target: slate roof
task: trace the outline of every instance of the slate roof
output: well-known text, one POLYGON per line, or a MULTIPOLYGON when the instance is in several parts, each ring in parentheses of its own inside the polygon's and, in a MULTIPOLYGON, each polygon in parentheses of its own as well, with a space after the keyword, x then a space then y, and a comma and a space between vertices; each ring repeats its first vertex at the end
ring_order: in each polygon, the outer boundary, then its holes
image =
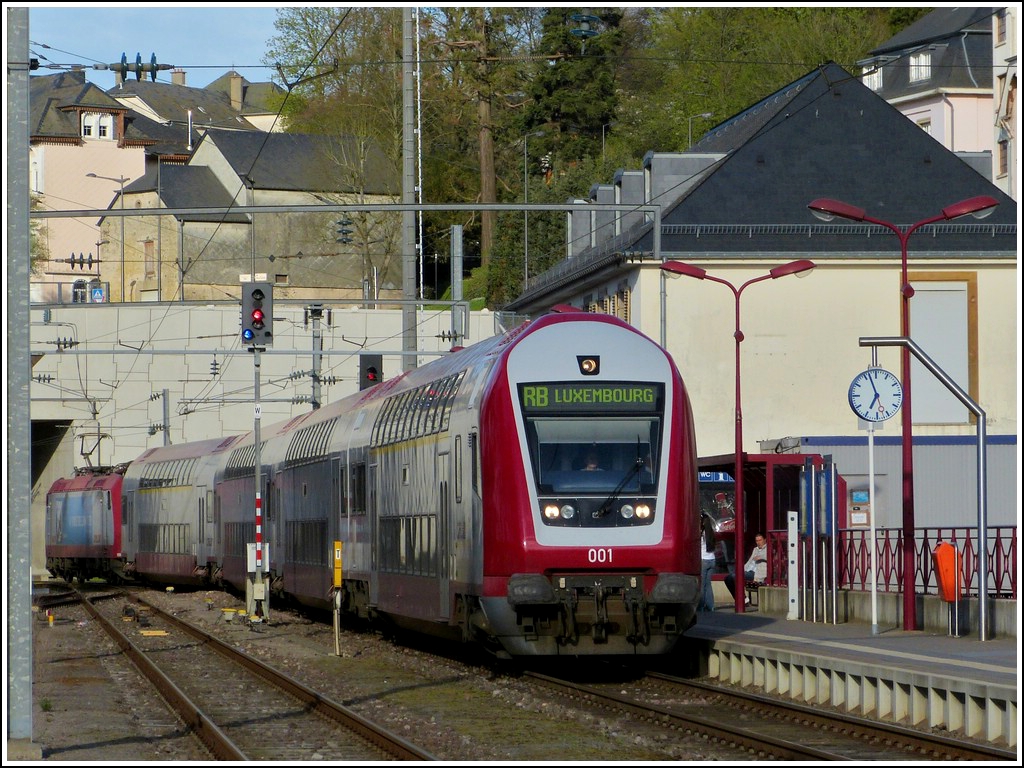
POLYGON ((77 110, 68 108, 75 107, 88 108, 111 112, 126 112, 125 107, 104 93, 102 89, 86 81, 84 71, 73 71, 50 75, 29 77, 30 104, 29 135, 35 138, 47 137, 80 139, 81 135, 77 110))
MULTIPOLYGON (((817 69, 791 83, 734 116, 713 127, 691 147, 691 152, 724 153, 735 150, 753 137, 759 132, 804 89, 820 75, 817 69)), ((844 73, 844 79, 849 76, 844 73)))
POLYGON ((884 55, 921 47, 935 42, 944 41, 960 36, 961 31, 968 29, 991 32, 991 18, 999 9, 995 7, 943 7, 929 13, 871 51, 871 55, 884 55))
MULTIPOLYGON (((168 208, 227 208, 233 205, 232 197, 216 177, 215 173, 207 166, 163 165, 160 170, 159 189, 163 205, 168 208)), ((249 225, 249 216, 241 213, 229 213, 203 214, 185 214, 177 218, 192 222, 202 221, 235 223, 249 225)), ((152 172, 139 181, 141 187, 144 183, 148 189, 156 189, 156 173, 152 172)))
POLYGON ((165 121, 188 122, 188 110, 192 110, 192 122, 198 128, 210 127, 252 131, 259 130, 232 107, 228 95, 218 91, 161 82, 127 80, 107 90, 107 94, 113 97, 136 97, 143 101, 165 121))
POLYGON ((929 93, 940 88, 979 89, 991 89, 993 85, 992 17, 998 8, 938 8, 872 51, 872 57, 859 63, 866 66, 875 63, 883 67, 882 88, 876 92, 887 100, 919 93, 929 93), (930 75, 925 80, 909 82, 909 55, 925 49, 931 52, 930 75))
MULTIPOLYGON (((279 101, 287 92, 273 82, 265 82, 253 83, 242 77, 242 105, 241 114, 257 114, 276 113, 279 101)), ((233 71, 229 71, 206 86, 204 90, 221 95, 230 102, 231 77, 237 73, 233 71)))
POLYGON ((330 136, 303 134, 257 133, 227 131, 209 131, 202 141, 213 141, 239 178, 251 178, 259 189, 313 192, 363 192, 374 195, 395 195, 400 193, 401 187, 397 172, 375 141, 369 139, 365 171, 358 176, 358 185, 352 172, 346 172, 345 166, 352 167, 354 163, 350 158, 359 157, 358 140, 351 136, 330 136))
MULTIPOLYGON (((164 124, 130 111, 125 130, 125 142, 129 145, 140 145, 145 147, 148 153, 166 157, 174 155, 187 156, 188 137, 189 127, 187 123, 172 123, 164 124)), ((192 126, 192 145, 196 146, 202 134, 192 126)))
MULTIPOLYGON (((712 129, 691 148, 692 153, 726 153, 673 200, 662 200, 661 257, 691 260, 712 256, 725 259, 778 258, 785 260, 813 254, 813 258, 899 256, 898 246, 888 229, 841 220, 823 225, 806 207, 814 198, 833 198, 863 208, 869 215, 904 227, 936 214, 948 205, 974 196, 989 195, 1001 203, 982 223, 969 217, 931 226, 929 236, 915 239, 915 257, 989 258, 1017 253, 1017 203, 844 69, 831 61, 712 129)), ((586 286, 633 268, 626 252, 653 250, 653 223, 645 223, 561 263, 531 281, 525 293, 507 305, 513 311, 529 311, 563 301, 586 290, 586 286)))

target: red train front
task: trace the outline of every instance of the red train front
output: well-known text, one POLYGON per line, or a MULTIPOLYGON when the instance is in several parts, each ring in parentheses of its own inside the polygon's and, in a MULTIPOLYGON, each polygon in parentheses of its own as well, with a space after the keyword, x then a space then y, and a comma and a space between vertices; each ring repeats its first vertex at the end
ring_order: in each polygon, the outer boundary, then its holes
POLYGON ((674 363, 662 348, 626 324, 609 317, 570 313, 550 315, 524 327, 524 333, 509 339, 492 371, 479 405, 483 561, 480 628, 512 655, 660 654, 669 651, 694 620, 699 581, 697 475, 692 416, 686 391, 674 363))
POLYGON ((117 580, 121 575, 122 500, 123 466, 109 470, 82 470, 72 477, 57 479, 47 493, 45 540, 46 566, 51 573, 68 581, 77 578, 81 581, 96 577, 117 580))

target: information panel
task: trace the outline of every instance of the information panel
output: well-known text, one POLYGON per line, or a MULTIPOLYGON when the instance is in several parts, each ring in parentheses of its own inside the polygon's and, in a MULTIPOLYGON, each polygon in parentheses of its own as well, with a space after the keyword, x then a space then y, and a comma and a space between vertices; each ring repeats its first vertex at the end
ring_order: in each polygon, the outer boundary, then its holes
POLYGON ((596 412, 653 413, 661 410, 663 385, 631 382, 559 382, 551 383, 519 384, 520 403, 525 414, 596 412))

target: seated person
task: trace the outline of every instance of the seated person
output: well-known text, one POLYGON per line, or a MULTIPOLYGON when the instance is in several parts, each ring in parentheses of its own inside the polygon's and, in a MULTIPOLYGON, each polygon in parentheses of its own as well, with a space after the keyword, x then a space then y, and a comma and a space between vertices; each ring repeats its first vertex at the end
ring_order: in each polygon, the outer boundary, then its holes
MULTIPOLYGON (((767 543, 764 534, 758 533, 755 537, 755 546, 743 567, 745 582, 764 582, 767 578, 767 543)), ((728 589, 735 599, 735 575, 731 573, 726 576, 725 582, 728 589)))
POLYGON ((598 453, 592 450, 587 453, 582 470, 585 471, 600 471, 603 469, 600 465, 598 453))

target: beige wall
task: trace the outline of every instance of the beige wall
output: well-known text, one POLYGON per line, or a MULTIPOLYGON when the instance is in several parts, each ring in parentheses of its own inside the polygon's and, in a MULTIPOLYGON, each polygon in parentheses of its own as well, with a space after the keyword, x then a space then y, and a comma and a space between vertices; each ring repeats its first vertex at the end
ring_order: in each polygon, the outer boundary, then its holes
MULTIPOLYGON (((858 435, 858 421, 847 404, 848 386, 855 375, 871 364, 871 348, 858 346, 860 336, 900 336, 899 263, 862 260, 852 263, 838 260, 823 262, 804 278, 788 277, 751 284, 741 293, 741 374, 744 450, 758 452, 758 441, 800 435, 858 435)), ((682 277, 666 280, 667 344, 686 382, 695 413, 699 454, 732 453, 734 443, 733 420, 735 397, 734 293, 721 284, 682 277)), ((926 273, 975 273, 977 282, 977 402, 986 411, 989 434, 1017 434, 1018 340, 1016 288, 1019 282, 1016 264, 985 263, 966 271, 961 262, 944 264, 930 259, 926 273)), ((643 270, 641 285, 643 310, 634 322, 653 339, 660 336, 660 270, 653 264, 643 270)), ((709 273, 739 286, 781 262, 739 267, 701 262, 709 273)), ((915 428, 915 435, 975 435, 974 426, 922 425, 915 428)), ((878 364, 899 373, 898 348, 878 348, 878 364)), ((910 272, 912 280, 916 269, 912 258, 910 272)), ((969 382, 956 382, 968 391, 969 382)))

